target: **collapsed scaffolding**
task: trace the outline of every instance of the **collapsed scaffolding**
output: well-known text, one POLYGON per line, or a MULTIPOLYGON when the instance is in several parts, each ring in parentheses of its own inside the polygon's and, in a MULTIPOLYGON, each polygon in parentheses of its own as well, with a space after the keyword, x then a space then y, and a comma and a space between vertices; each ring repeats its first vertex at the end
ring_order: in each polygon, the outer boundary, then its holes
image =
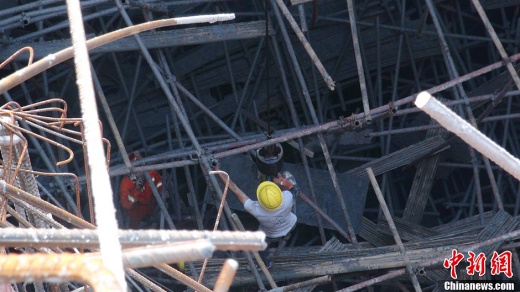
MULTIPOLYGON (((393 129, 390 122, 390 130, 371 133, 371 137, 427 130, 429 135, 436 138, 426 141, 432 144, 417 145, 395 156, 387 150, 380 160, 370 162, 350 171, 354 173, 358 170, 360 176, 366 176, 365 170, 368 166, 373 167, 375 175, 383 174, 389 170, 404 166, 424 157, 429 157, 419 163, 422 174, 418 171, 414 186, 405 208, 402 222, 397 218, 382 220, 377 224, 365 219, 361 225, 360 236, 374 246, 392 246, 386 249, 374 250, 369 248, 365 251, 357 240, 351 226, 347 223, 346 230, 341 230, 344 236, 352 245, 337 244, 332 241, 325 245, 325 237, 321 231, 323 247, 316 255, 306 255, 303 259, 311 261, 316 265, 329 268, 318 271, 303 269, 300 265, 302 258, 297 252, 280 256, 280 261, 287 270, 274 276, 275 281, 300 280, 309 277, 316 277, 325 274, 330 277, 318 278, 317 282, 342 281, 344 276, 355 272, 385 270, 391 268, 402 268, 350 287, 346 291, 353 291, 405 273, 405 266, 410 275, 410 262, 421 268, 412 271, 418 275, 424 274, 425 268, 431 265, 438 265, 450 253, 452 245, 461 251, 481 248, 484 244, 488 246, 486 253, 499 249, 502 243, 518 238, 516 219, 503 211, 504 207, 493 176, 493 168, 484 157, 484 167, 488 173, 498 211, 494 214, 483 212, 484 208, 481 190, 476 190, 479 215, 467 220, 427 229, 419 225, 425 207, 428 202, 428 192, 420 192, 421 188, 429 188, 437 167, 436 154, 447 147, 442 138, 437 137, 447 133, 434 132, 438 125, 425 126, 407 129, 393 129), (402 246, 394 246, 392 231, 396 230, 408 243, 403 246, 411 255, 407 261, 398 251, 402 246), (366 253, 364 263, 353 254, 349 254, 345 249, 361 254, 366 253), (377 257, 371 258, 370 255, 379 252, 385 254, 385 258, 377 257), (355 262, 357 269, 348 267, 350 261, 355 262), (427 257, 416 256, 409 250, 413 250, 419 255, 427 254, 427 257), (459 238, 468 233, 472 233, 473 237, 459 238), (344 275, 332 280, 330 275, 344 275), (325 250, 331 245, 335 245, 333 249, 325 250), (447 247, 440 251, 439 246, 447 247), (431 253, 434 249, 438 254, 431 253), (381 260, 385 264, 378 264, 381 260), (409 159, 407 163, 403 158, 409 159), (432 246, 425 247, 428 243, 432 246)), ((388 104, 370 108, 360 79, 364 112, 324 123, 320 123, 314 110, 309 91, 306 87, 300 68, 296 67, 297 61, 293 60, 295 73, 302 88, 305 101, 309 108, 309 113, 312 126, 301 127, 293 114, 295 128, 287 128, 278 132, 269 140, 264 140, 261 134, 251 137, 235 133, 233 127, 229 127, 191 94, 171 73, 153 71, 167 93, 172 88, 174 93, 168 96, 177 116, 189 137, 194 147, 188 150, 181 143, 181 149, 168 152, 167 155, 153 157, 147 160, 148 165, 133 167, 127 160, 124 167, 111 171, 110 175, 115 176, 134 171, 143 171, 153 169, 163 169, 201 164, 208 184, 217 195, 221 193, 218 186, 209 174, 211 159, 220 159, 289 140, 298 140, 293 146, 301 150, 307 150, 300 138, 313 135, 317 135, 337 196, 338 203, 342 208, 343 215, 349 221, 349 215, 343 200, 342 192, 337 181, 334 167, 328 147, 322 135, 360 129, 372 123, 405 115, 419 111, 414 108, 404 108, 415 100, 415 94, 401 99, 397 99, 388 104), (236 142, 223 141, 205 144, 199 143, 188 121, 188 115, 183 110, 177 90, 184 94, 212 119, 224 129, 236 142), (162 163, 162 161, 180 157, 179 161, 162 163), (198 159, 183 159, 190 156, 197 156, 198 159), (163 74, 169 77, 165 79, 163 74)), ((519 88, 518 78, 512 64, 518 60, 519 55, 506 56, 495 33, 488 30, 500 53, 502 61, 484 67, 478 70, 459 76, 449 56, 446 61, 451 81, 430 88, 428 92, 432 94, 453 88, 458 91, 453 94, 460 98, 444 102, 451 106, 462 105, 469 120, 474 120, 474 125, 486 120, 486 114, 481 114, 477 119, 473 118, 470 105, 481 104, 486 101, 490 106, 488 113, 505 97, 518 94, 509 90, 511 85, 501 92, 496 94, 468 97, 461 85, 474 78, 505 66, 515 84, 519 88)), ((431 1, 426 1, 429 14, 433 19, 442 47, 446 49, 443 33, 437 18, 438 13, 431 1)), ((22 160, 18 156, 14 160, 8 159, 8 170, 12 165, 25 165, 22 167, 13 169, 14 174, 30 170, 27 154, 21 154, 22 160)), ((26 191, 34 187, 34 183, 29 176, 27 185, 17 187, 10 172, 5 172, 12 183, 6 183, 5 186, 15 185, 6 195, 11 193, 26 194, 19 189, 26 191)), ((264 285, 258 274, 253 281, 251 275, 239 272, 236 284, 247 284, 256 281, 259 286, 264 285)), ((284 15, 300 37, 304 34, 296 28, 282 1, 271 1, 274 7, 279 6, 284 15)), ((209 261, 213 274, 208 274, 208 283, 215 283, 216 273, 221 265, 221 260, 209 261)), ((364 76, 362 58, 359 48, 355 49, 356 62, 360 77, 364 76)), ((445 279, 445 275, 439 275, 445 270, 433 269, 425 274, 432 273, 435 277, 428 278, 429 284, 433 283, 435 279, 445 279)), ((471 167, 475 170, 481 167, 478 162, 472 149, 468 149, 472 156, 471 167)), ((472 1, 484 23, 488 24, 478 1, 472 1)), ((494 116, 493 120, 517 118, 512 113, 501 116, 494 116)), ((356 23, 354 15, 350 13, 353 5, 352 1, 347 1, 351 23, 356 23)), ((50 211, 51 207, 39 207, 58 217, 61 211, 56 210, 50 211)), ((122 141, 118 145, 123 161, 126 157, 122 141)), ((475 188, 480 188, 478 173, 474 171, 475 188)), ((144 53, 152 68, 157 69, 149 54, 144 53)), ((310 153, 301 151, 301 158, 307 168, 306 156, 310 153)), ((290 42, 286 31, 281 30, 289 47, 290 42)), ((282 23, 281 14, 276 10, 275 17, 282 23)), ((96 88, 98 95, 103 96, 100 85, 96 88)), ((231 217, 231 210, 225 207, 226 216, 231 217)), ((240 114, 236 113, 233 124, 238 122, 240 114)), ((167 68, 166 61, 160 58, 163 68, 167 68)), ((294 106, 288 101, 292 113, 296 112, 294 106)), ((357 32, 352 24, 352 33, 353 39, 357 32)), ((84 224, 77 222, 81 228, 91 228, 84 224)), ((300 38, 306 47, 310 47, 304 38, 300 38)), ((15 106, 10 110, 14 112, 21 106, 15 106)), ((197 219, 201 230, 203 220, 197 219)), ((66 214, 66 220, 76 220, 66 214)), ((326 72, 320 71, 328 82, 326 72)), ((12 133, 8 134, 14 138, 20 136, 12 133)), ((400 282, 391 282, 399 288, 400 282)), ((234 230, 233 220, 228 220, 234 230)), ((31 198, 27 196, 18 203, 31 198)), ((41 223, 28 221, 34 225, 41 223)), ((141 50, 146 51, 142 45, 141 50)), ((183 140, 179 134, 178 139, 183 140)), ((317 216, 320 221, 322 216, 317 216)))

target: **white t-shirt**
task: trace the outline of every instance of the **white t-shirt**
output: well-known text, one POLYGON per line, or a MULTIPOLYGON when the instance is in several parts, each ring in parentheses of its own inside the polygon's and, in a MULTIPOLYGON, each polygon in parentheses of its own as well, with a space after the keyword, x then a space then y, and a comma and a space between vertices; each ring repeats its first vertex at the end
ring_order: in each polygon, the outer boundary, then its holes
POLYGON ((291 192, 287 191, 282 191, 283 199, 282 205, 277 210, 268 210, 262 207, 258 201, 254 201, 250 199, 247 200, 244 205, 245 210, 255 217, 260 222, 259 230, 264 231, 267 237, 275 238, 285 236, 293 227, 296 223, 297 219, 296 215, 291 212, 293 201, 293 196, 291 192))

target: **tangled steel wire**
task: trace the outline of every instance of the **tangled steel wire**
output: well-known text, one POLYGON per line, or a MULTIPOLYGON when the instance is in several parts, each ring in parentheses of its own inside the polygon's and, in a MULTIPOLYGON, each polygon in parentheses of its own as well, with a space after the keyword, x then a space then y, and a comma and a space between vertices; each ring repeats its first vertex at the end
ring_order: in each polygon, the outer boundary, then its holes
MULTIPOLYGON (((75 183, 76 206, 77 210, 81 210, 80 190, 78 177, 72 173, 42 172, 32 170, 28 154, 28 142, 25 136, 30 136, 63 150, 69 154, 67 158, 57 162, 56 167, 72 162, 75 153, 65 145, 47 137, 47 134, 84 146, 82 119, 67 117, 67 104, 63 99, 54 98, 24 106, 12 101, 7 103, 0 107, 0 147, 2 155, 2 177, 9 184, 16 185, 20 172, 25 175, 52 176, 67 176, 72 177, 75 183), (40 132, 32 131, 32 127, 40 132), (73 130, 79 126, 79 130, 73 130), (21 123, 27 125, 22 127, 21 123)), ((91 218, 93 221, 92 194, 87 180, 87 193, 91 218)), ((5 221, 7 200, 2 198, 0 208, 1 221, 5 221)), ((108 140, 103 138, 106 148, 106 159, 107 167, 109 162, 110 144, 108 140)), ((87 152, 84 152, 84 161, 88 160, 87 152)), ((37 187, 31 185, 26 187, 33 189, 37 187)))

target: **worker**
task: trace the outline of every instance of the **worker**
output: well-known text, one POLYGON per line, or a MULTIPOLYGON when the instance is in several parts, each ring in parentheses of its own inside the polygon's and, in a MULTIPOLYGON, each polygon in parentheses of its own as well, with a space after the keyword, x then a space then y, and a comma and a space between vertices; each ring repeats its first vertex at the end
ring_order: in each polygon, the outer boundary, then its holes
MULTIPOLYGON (((237 198, 243 205, 245 210, 257 219, 260 223, 259 230, 263 231, 266 235, 266 242, 268 246, 272 243, 286 241, 290 236, 290 232, 295 228, 297 219, 295 214, 291 212, 294 200, 292 193, 286 190, 283 190, 279 187, 284 185, 286 179, 279 173, 277 177, 273 177, 273 181, 266 181, 261 183, 257 189, 257 200, 251 200, 230 178, 228 188, 234 193, 237 198)), ((269 257, 269 250, 267 247, 264 251, 260 251, 259 254, 267 268, 272 268, 272 262, 269 257)), ((226 174, 218 173, 221 180, 226 184, 227 178, 226 174)), ((215 169, 219 169, 218 164, 215 169)))
MULTIPOLYGON (((125 213, 129 220, 129 229, 137 229, 140 227, 140 223, 149 219, 155 214, 156 202, 151 188, 146 179, 144 172, 137 172, 123 177, 121 181, 119 191, 121 203, 125 213)), ((155 169, 148 172, 152 181, 159 192, 162 190, 162 179, 159 173, 155 169)), ((128 154, 129 158, 132 162, 142 158, 143 156, 139 151, 135 151, 128 154)))

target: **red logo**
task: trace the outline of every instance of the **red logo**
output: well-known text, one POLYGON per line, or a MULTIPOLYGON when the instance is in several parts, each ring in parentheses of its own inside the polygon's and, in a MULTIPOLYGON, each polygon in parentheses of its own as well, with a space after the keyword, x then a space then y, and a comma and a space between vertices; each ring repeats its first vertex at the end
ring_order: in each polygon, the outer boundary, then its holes
POLYGON ((468 275, 474 275, 476 271, 477 272, 479 273, 479 277, 485 275, 486 266, 485 265, 486 258, 484 253, 479 253, 477 257, 474 253, 470 251, 468 252, 469 256, 470 257, 466 260, 469 262, 469 266, 466 269, 468 275))
MULTIPOLYGON (((505 251, 499 254, 494 250, 490 263, 492 275, 498 275, 503 273, 509 278, 513 277, 512 268, 512 255, 511 251, 505 251)), ((469 256, 467 260, 469 264, 466 268, 467 275, 475 275, 476 272, 480 276, 484 276, 486 272, 486 257, 484 253, 479 253, 477 256, 474 252, 470 251, 468 253, 469 256)), ((453 279, 457 279, 457 275, 456 266, 464 259, 464 255, 462 253, 458 253, 456 249, 453 249, 451 257, 444 260, 443 265, 446 268, 450 268, 451 276, 453 279)))
POLYGON ((509 251, 505 251, 499 255, 495 250, 491 259, 491 274, 494 275, 500 275, 498 274, 503 273, 509 278, 511 278, 513 274, 511 268, 512 264, 511 259, 513 254, 509 251))
POLYGON ((455 267, 461 262, 464 257, 464 255, 460 253, 458 253, 456 249, 453 249, 452 252, 452 257, 448 259, 445 259, 443 265, 446 268, 451 268, 451 276, 453 279, 457 279, 457 276, 455 267))

